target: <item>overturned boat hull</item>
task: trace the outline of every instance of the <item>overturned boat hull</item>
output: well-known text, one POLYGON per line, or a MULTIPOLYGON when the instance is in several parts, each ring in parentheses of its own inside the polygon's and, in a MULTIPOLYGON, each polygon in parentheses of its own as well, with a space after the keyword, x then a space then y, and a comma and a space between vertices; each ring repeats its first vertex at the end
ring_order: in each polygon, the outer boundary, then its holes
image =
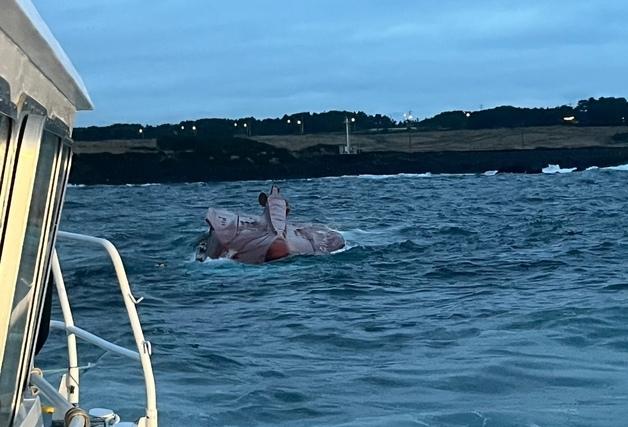
POLYGON ((341 234, 323 225, 315 224, 291 224, 287 222, 288 203, 280 196, 278 188, 274 187, 270 196, 260 197, 260 204, 264 200, 264 212, 259 216, 239 215, 227 210, 210 208, 205 219, 209 226, 209 232, 202 238, 197 247, 196 260, 203 261, 207 258, 230 258, 244 263, 255 264, 276 260, 295 255, 317 255, 330 253, 344 247, 345 241, 341 234))

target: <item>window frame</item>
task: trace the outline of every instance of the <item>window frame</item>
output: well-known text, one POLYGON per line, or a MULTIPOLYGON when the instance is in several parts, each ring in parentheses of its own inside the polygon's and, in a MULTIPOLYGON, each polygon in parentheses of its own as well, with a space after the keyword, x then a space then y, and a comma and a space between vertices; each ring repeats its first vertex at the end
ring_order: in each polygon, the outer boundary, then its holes
POLYGON ((12 136, 15 130, 15 122, 13 118, 0 112, 0 122, 4 120, 7 122, 8 129, 7 138, 2 140, 0 143, 0 150, 4 150, 4 153, 0 152, 0 232, 0 237, 3 233, 5 218, 5 212, 8 200, 5 187, 7 187, 6 175, 9 175, 8 171, 12 170, 13 160, 12 149, 14 148, 12 136))
POLYGON ((48 119, 37 110, 22 113, 18 130, 9 141, 12 160, 10 170, 5 168, 5 177, 11 175, 11 180, 3 180, 2 199, 7 212, 2 212, 5 226, 0 237, 0 317, 0 369, 0 376, 4 376, 1 369, 6 360, 5 397, 5 408, 0 408, 0 420, 11 422, 14 417, 33 363, 34 345, 39 327, 42 306, 50 268, 50 256, 56 235, 72 154, 67 129, 48 119), (21 341, 19 352, 13 352, 18 358, 5 359, 6 347, 9 337, 11 317, 15 304, 16 289, 22 263, 28 261, 24 256, 32 258, 32 282, 23 297, 26 307, 22 322, 14 333, 18 333, 17 340, 21 341), (29 225, 29 213, 37 196, 45 198, 41 215, 35 225, 35 245, 30 253, 23 253, 29 225), (40 177, 42 185, 35 195, 40 160, 50 162, 43 170, 49 175, 40 177), (47 154, 50 160, 40 156, 45 144, 55 144, 47 154), (59 135, 65 129, 65 135, 59 135))

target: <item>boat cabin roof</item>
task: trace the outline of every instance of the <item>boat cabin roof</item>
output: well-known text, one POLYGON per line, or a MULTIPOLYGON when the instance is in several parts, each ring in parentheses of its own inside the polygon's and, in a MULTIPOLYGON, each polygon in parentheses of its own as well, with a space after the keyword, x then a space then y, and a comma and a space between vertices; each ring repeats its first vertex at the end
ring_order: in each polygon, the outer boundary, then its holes
POLYGON ((42 88, 24 87, 24 81, 34 81, 37 79, 29 79, 23 63, 25 59, 37 69, 48 82, 40 81, 39 87, 52 83, 60 95, 77 110, 92 110, 92 102, 81 78, 63 50, 58 43, 30 0, 3 0, 0 22, 0 76, 9 82, 11 89, 11 97, 14 103, 18 105, 18 99, 23 91, 46 107, 54 101, 50 96, 42 96, 47 92, 42 88), (45 99, 36 99, 37 92, 42 93, 40 97, 45 99), (13 49, 19 49, 19 56, 13 49))

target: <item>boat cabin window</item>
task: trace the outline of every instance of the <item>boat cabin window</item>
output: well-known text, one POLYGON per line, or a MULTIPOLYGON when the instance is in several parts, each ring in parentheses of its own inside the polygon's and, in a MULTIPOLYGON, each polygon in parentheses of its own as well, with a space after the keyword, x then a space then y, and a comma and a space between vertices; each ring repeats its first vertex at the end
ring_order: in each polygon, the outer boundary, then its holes
MULTIPOLYGON (((9 425, 14 414, 16 403, 26 383, 33 349, 32 344, 36 335, 38 315, 42 297, 49 270, 49 261, 48 256, 52 242, 52 227, 56 223, 63 191, 59 188, 59 180, 64 182, 65 178, 59 176, 61 172, 65 173, 67 162, 63 154, 69 155, 64 148, 60 137, 44 131, 40 146, 24 238, 21 248, 20 264, 15 289, 4 356, 0 370, 0 425, 9 425)), ((13 191, 24 191, 25 183, 18 170, 13 191)))

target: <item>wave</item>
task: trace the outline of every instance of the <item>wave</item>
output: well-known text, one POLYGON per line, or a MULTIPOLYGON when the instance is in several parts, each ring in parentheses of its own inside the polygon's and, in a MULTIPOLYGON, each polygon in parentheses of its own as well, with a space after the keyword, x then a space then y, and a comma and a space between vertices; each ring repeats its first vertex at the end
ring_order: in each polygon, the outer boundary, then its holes
POLYGON ((237 267, 239 268, 243 266, 248 266, 245 264, 240 263, 233 259, 228 257, 212 258, 208 258, 201 262, 197 261, 194 253, 187 262, 189 264, 199 265, 199 266, 203 265, 207 267, 212 267, 210 266, 217 267, 221 266, 230 267, 237 267))
POLYGON ((358 229, 354 229, 343 231, 339 231, 345 241, 345 247, 339 250, 334 252, 335 253, 345 252, 346 251, 361 246, 367 246, 376 244, 382 240, 382 235, 386 233, 386 230, 378 230, 368 231, 357 228, 358 229))
POLYGON ((561 168, 560 165, 554 164, 549 164, 548 166, 542 169, 542 173, 547 174, 554 174, 558 173, 559 174, 570 173, 576 170, 578 168, 561 168))
POLYGON ((597 166, 591 166, 589 167, 588 167, 584 170, 587 171, 597 170, 600 168, 597 166))
POLYGON ((152 183, 134 184, 130 184, 128 183, 124 185, 127 187, 143 187, 156 186, 160 186, 163 184, 159 183, 152 183))
MULTIPOLYGON (((418 178, 441 177, 454 177, 477 176, 477 173, 440 173, 434 174, 430 172, 424 173, 410 173, 388 174, 384 174, 380 175, 372 174, 346 175, 339 176, 335 177, 324 177, 324 179, 331 179, 354 178, 368 179, 379 180, 395 178, 418 178)), ((488 174, 494 174, 498 173, 498 171, 487 171, 488 174)))
POLYGON ((343 236, 344 237, 356 235, 360 235, 377 234, 380 232, 386 231, 386 229, 374 230, 364 230, 360 228, 354 228, 356 229, 352 229, 343 231, 338 230, 343 236))
POLYGON ((330 252, 330 255, 334 255, 342 253, 354 248, 355 247, 359 246, 355 244, 353 244, 345 243, 345 246, 337 250, 330 252))
POLYGON ((352 175, 354 176, 349 175, 341 176, 344 178, 351 177, 355 177, 365 179, 378 179, 401 178, 419 178, 430 177, 433 175, 429 172, 425 173, 404 173, 394 174, 380 175, 368 174, 352 175))
POLYGON ((484 172, 483 175, 486 176, 493 176, 498 174, 498 171, 496 170, 491 170, 484 172))
POLYGON ((67 184, 67 187, 70 188, 82 188, 88 186, 85 184, 67 184))
POLYGON ((628 171, 628 164, 623 164, 625 165, 621 165, 615 166, 601 168, 604 170, 619 171, 628 171))

